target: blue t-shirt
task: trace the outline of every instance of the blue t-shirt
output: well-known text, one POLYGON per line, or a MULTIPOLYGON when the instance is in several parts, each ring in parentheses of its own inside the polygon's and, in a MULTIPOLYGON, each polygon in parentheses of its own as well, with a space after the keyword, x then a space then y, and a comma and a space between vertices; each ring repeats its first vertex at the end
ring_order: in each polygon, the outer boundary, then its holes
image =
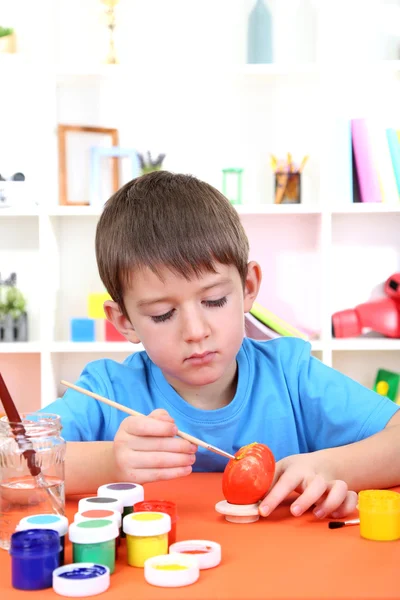
MULTIPOLYGON (((309 343, 295 338, 282 337, 271 341, 259 342, 245 338, 237 356, 238 380, 236 393, 229 405, 213 410, 199 409, 187 403, 171 386, 145 352, 133 353, 122 364, 110 359, 101 359, 88 364, 76 384, 147 415, 156 408, 165 408, 174 419, 179 430, 193 435, 230 453, 234 453, 241 447, 252 442, 268 444, 277 460, 292 454, 304 453, 355 442, 381 431, 399 407, 390 400, 370 390, 311 356, 309 343)), ((45 408, 46 412, 52 412, 61 415, 64 438, 68 441, 112 441, 126 414, 69 388, 63 396, 45 408)), ((222 471, 227 463, 225 458, 199 447, 193 471, 222 471)))

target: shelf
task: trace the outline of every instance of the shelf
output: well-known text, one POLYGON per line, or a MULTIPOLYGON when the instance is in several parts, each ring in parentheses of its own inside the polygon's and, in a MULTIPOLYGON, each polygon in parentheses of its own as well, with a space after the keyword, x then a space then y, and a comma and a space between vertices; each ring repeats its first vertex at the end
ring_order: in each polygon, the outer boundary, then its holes
POLYGON ((102 206, 55 206, 44 209, 45 214, 52 216, 75 216, 79 217, 86 216, 100 216, 103 208, 102 206))
POLYGON ((355 203, 332 208, 329 212, 333 214, 379 214, 383 214, 400 213, 400 200, 399 203, 394 205, 382 203, 355 203))
POLYGON ((32 207, 20 209, 16 209, 11 207, 9 208, 0 208, 0 217, 24 217, 39 216, 39 208, 36 206, 32 206, 32 207))
POLYGON ((32 353, 41 353, 41 342, 0 342, 0 354, 12 354, 21 353, 25 354, 32 353))
POLYGON ((375 337, 367 338, 369 337, 360 337, 358 338, 334 339, 331 342, 332 350, 337 351, 400 351, 400 339, 394 339, 375 337))
MULTIPOLYGON (((356 215, 373 214, 400 214, 400 201, 398 205, 393 205, 382 203, 357 203, 330 208, 322 207, 319 205, 295 204, 249 204, 233 205, 240 215, 304 215, 319 214, 323 213, 335 215, 356 214, 356 215)), ((42 215, 53 217, 99 217, 103 211, 103 206, 56 206, 47 207, 34 207, 22 210, 18 210, 11 208, 4 208, 0 209, 0 217, 29 217, 42 215)))
POLYGON ((241 72, 245 75, 272 76, 307 74, 318 75, 322 68, 316 63, 296 63, 288 64, 272 63, 270 64, 246 64, 241 72))
POLYGON ((294 215, 321 214, 321 209, 319 205, 295 204, 274 204, 256 204, 252 205, 250 204, 234 205, 234 207, 240 215, 294 215))
POLYGON ((112 353, 132 353, 140 351, 144 349, 141 344, 132 344, 128 342, 76 342, 67 341, 63 342, 53 342, 48 349, 53 353, 103 353, 107 354, 112 353))

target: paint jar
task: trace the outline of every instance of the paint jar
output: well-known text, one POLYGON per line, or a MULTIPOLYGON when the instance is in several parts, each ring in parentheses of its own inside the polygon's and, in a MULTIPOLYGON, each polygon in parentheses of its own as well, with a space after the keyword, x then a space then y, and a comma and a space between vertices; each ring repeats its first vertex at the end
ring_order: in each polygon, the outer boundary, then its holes
POLYGON ((196 582, 199 578, 200 572, 197 557, 180 554, 169 554, 162 556, 158 556, 147 559, 144 566, 144 576, 146 581, 152 585, 162 587, 180 587, 190 585, 196 582))
POLYGON ((0 419, 0 548, 8 549, 10 545, 10 539, 21 519, 26 516, 37 514, 50 513, 56 514, 60 511, 53 500, 53 496, 63 512, 65 505, 64 480, 64 463, 66 443, 61 436, 61 424, 59 415, 44 413, 22 413, 21 417, 23 426, 25 430, 25 439, 19 437, 20 446, 17 442, 13 430, 18 432, 19 423, 10 423, 5 416, 0 419), (28 467, 28 462, 22 453, 28 450, 35 450, 34 462, 31 473, 28 467), (45 485, 42 485, 36 476, 39 472, 43 476, 45 485))
POLYGON ((146 500, 141 502, 137 502, 134 507, 135 512, 149 511, 158 512, 162 512, 168 514, 171 518, 171 529, 168 535, 168 546, 176 542, 177 509, 176 503, 170 501, 158 500, 146 500))
POLYGON ((115 541, 118 536, 118 527, 115 521, 104 519, 97 519, 95 520, 89 520, 71 524, 69 528, 69 538, 73 546, 73 562, 80 563, 92 562, 107 566, 112 574, 115 568, 115 562, 116 546, 115 541))
POLYGON ((55 569, 59 567, 60 555, 60 538, 58 532, 51 530, 29 529, 16 532, 11 535, 10 550, 12 565, 11 569, 12 573, 12 585, 15 589, 26 590, 39 590, 48 588, 52 586, 52 574, 55 569))
POLYGON ((400 494, 390 490, 364 490, 359 492, 358 497, 358 503, 360 522, 360 533, 363 538, 379 541, 388 541, 400 539, 400 494))
POLYGON ((65 537, 68 532, 69 523, 67 517, 60 515, 44 514, 35 515, 22 518, 17 526, 17 531, 29 529, 47 529, 56 531, 59 534, 61 546, 60 555, 60 565, 64 565, 65 547, 65 537))
POLYGON ((122 503, 119 499, 115 498, 94 496, 92 497, 81 498, 78 503, 78 512, 82 513, 87 510, 113 510, 123 513, 124 507, 122 503))
POLYGON ((122 514, 123 518, 128 514, 132 513, 134 504, 143 500, 144 498, 144 487, 138 484, 120 482, 122 483, 113 483, 100 486, 97 491, 97 495, 100 497, 110 497, 115 498, 121 501, 123 505, 123 512, 122 514))
POLYGON ((110 585, 110 570, 107 566, 91 563, 74 563, 57 568, 53 573, 53 588, 56 593, 63 596, 72 597, 86 597, 99 594, 107 590, 110 585))
POLYGON ((136 567, 143 567, 145 560, 154 556, 163 555, 168 553, 168 533, 171 528, 171 519, 169 515, 159 512, 135 512, 123 518, 123 529, 126 535, 127 541, 127 553, 128 565, 136 567))
POLYGON ((221 545, 215 542, 206 540, 188 540, 184 541, 178 542, 170 546, 169 551, 172 554, 178 553, 186 555, 191 555, 196 557, 198 561, 200 570, 212 568, 220 564, 221 560, 221 545))
MULTIPOLYGON (((119 535, 116 541, 118 547, 120 543, 120 539, 122 523, 122 517, 120 512, 115 510, 86 510, 81 513, 77 512, 74 516, 74 522, 77 523, 84 521, 92 520, 97 519, 106 519, 110 520, 115 521, 118 527, 119 535)), ((117 556, 117 549, 116 551, 116 558, 117 556)))
MULTIPOLYGON (((142 485, 126 482, 122 482, 118 483, 111 483, 99 487, 97 491, 98 496, 110 497, 115 498, 121 501, 123 505, 123 511, 122 515, 123 519, 127 515, 133 512, 133 508, 134 504, 144 499, 144 489, 142 485)), ((122 537, 124 537, 124 533, 122 530, 122 537)))

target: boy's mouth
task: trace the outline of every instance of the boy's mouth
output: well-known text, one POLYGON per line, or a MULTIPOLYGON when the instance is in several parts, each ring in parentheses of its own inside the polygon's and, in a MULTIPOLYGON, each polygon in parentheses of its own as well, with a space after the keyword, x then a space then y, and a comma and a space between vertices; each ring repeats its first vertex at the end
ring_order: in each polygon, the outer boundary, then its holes
POLYGON ((216 353, 208 351, 201 354, 195 353, 190 356, 185 360, 188 361, 192 364, 196 364, 198 365, 202 364, 206 364, 212 361, 216 353))

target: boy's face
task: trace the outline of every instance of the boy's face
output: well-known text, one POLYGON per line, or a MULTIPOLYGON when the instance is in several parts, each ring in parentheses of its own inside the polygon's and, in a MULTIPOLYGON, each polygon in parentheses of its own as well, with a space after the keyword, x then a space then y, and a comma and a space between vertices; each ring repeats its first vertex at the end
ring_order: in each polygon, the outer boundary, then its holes
POLYGON ((131 286, 124 296, 125 304, 129 320, 122 315, 117 304, 110 301, 105 304, 107 316, 124 336, 133 343, 142 343, 151 359, 162 371, 167 380, 176 389, 203 386, 234 375, 236 368, 235 358, 244 337, 244 313, 249 311, 258 292, 261 276, 258 263, 250 263, 244 289, 236 267, 217 263, 217 273, 205 272, 199 277, 188 280, 166 268, 161 271, 162 279, 147 268, 134 273, 131 286))

